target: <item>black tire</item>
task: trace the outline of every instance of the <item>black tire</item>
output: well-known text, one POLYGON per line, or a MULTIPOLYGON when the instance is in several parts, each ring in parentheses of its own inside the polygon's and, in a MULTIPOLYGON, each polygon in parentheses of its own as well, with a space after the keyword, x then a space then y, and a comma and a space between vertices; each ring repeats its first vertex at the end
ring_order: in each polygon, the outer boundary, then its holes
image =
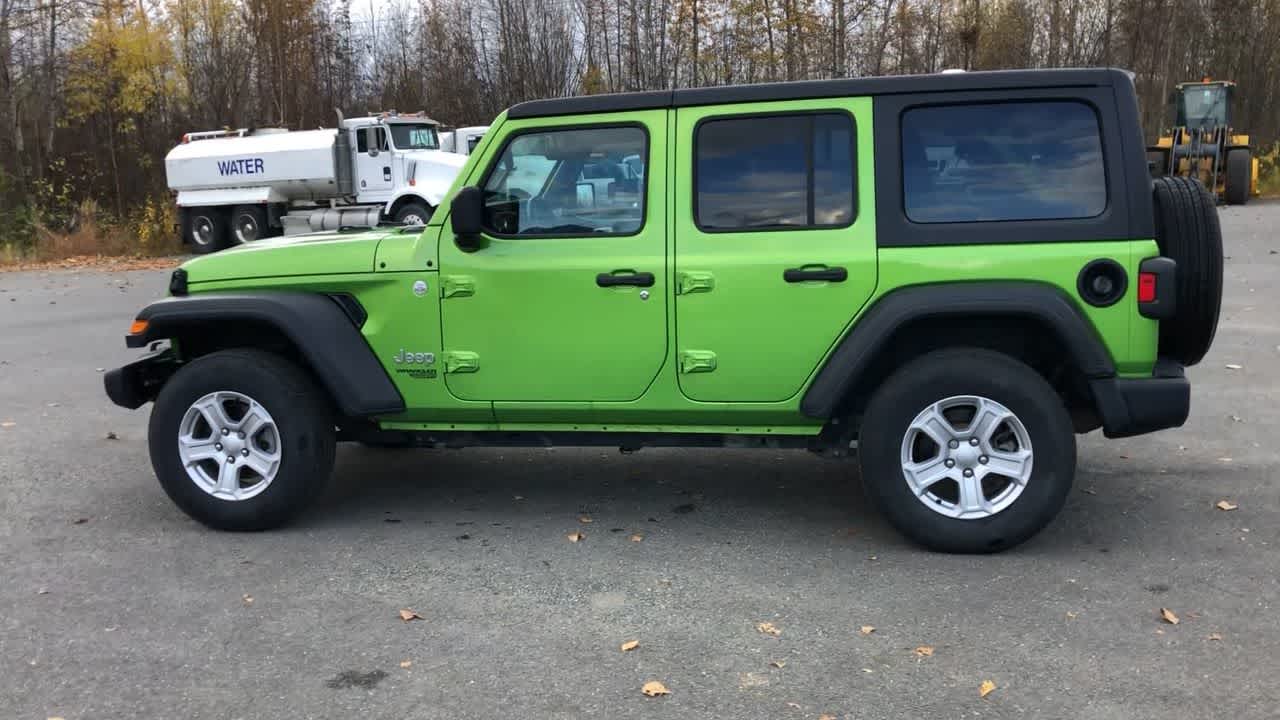
POLYGON ((321 494, 334 467, 335 429, 329 402, 304 371, 274 354, 250 349, 216 351, 186 364, 169 379, 157 398, 149 421, 149 446, 153 469, 167 495, 188 515, 211 528, 235 531, 255 531, 279 527, 295 517, 321 494), (179 428, 188 409, 200 398, 217 391, 233 391, 254 399, 270 414, 278 431, 280 461, 274 478, 259 494, 247 499, 233 501, 217 498, 202 489, 188 475, 178 451, 179 428))
POLYGON ((196 207, 186 209, 184 223, 184 238, 194 254, 209 254, 225 248, 229 243, 227 214, 224 209, 217 207, 196 207))
POLYGON ((1217 210, 1213 196, 1198 180, 1180 177, 1166 177, 1153 180, 1156 239, 1162 254, 1175 260, 1177 264, 1176 279, 1175 318, 1160 322, 1159 352, 1189 366, 1200 362, 1212 344, 1219 318, 1223 285, 1223 246, 1217 210))
POLYGON ((1231 205, 1245 205, 1251 197, 1252 161, 1250 150, 1246 148, 1235 148, 1228 151, 1226 157, 1226 172, 1224 194, 1225 201, 1231 205))
POLYGON ((425 225, 432 215, 434 210, 422 202, 416 201, 410 201, 401 206, 396 212, 394 218, 395 222, 408 224, 413 218, 421 221, 412 224, 421 225, 425 225))
POLYGON ((257 205, 236 206, 231 213, 230 238, 237 244, 243 244, 270 237, 274 234, 269 224, 265 206, 257 205))
POLYGON ((1011 548, 1033 536, 1058 514, 1070 490, 1075 472, 1076 446, 1071 419, 1058 394, 1035 370, 1009 356, 985 349, 957 348, 932 352, 915 359, 894 373, 874 394, 863 415, 858 447, 864 489, 894 527, 914 542, 936 551, 959 553, 991 553, 1011 548), (968 519, 949 517, 930 508, 908 485, 901 457, 903 445, 914 418, 931 405, 955 396, 979 396, 1000 404, 1013 413, 1025 428, 1033 452, 1029 479, 1009 506, 984 518, 968 519))

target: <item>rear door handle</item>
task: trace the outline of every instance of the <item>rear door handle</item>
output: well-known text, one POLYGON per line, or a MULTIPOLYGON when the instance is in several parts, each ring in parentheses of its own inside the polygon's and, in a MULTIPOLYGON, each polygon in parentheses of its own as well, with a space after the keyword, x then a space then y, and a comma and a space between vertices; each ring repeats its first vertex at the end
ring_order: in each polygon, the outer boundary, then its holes
POLYGON ((641 287, 652 287, 655 283, 655 277, 653 273, 645 272, 616 271, 612 273, 601 273, 596 276, 596 284, 600 287, 634 286, 641 287))
POLYGON ((809 268, 793 268, 784 270, 784 280, 789 283, 813 281, 843 282, 849 277, 845 267, 811 267, 809 268))

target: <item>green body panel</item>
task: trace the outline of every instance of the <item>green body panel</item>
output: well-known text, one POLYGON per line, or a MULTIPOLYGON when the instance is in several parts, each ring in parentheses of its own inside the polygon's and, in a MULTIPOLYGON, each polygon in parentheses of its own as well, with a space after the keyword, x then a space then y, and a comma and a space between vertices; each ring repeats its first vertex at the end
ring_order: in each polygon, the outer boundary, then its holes
POLYGON ((691 399, 707 401, 785 401, 796 396, 817 365, 876 287, 876 250, 874 188, 874 152, 856 152, 856 218, 851 226, 837 229, 768 230, 745 232, 703 232, 694 223, 693 153, 691 147, 696 125, 704 119, 777 112, 846 111, 854 117, 858 148, 873 147, 872 106, 871 98, 758 103, 677 109, 677 158, 674 177, 675 267, 678 282, 695 285, 695 291, 675 295, 675 340, 681 355, 679 386, 691 399), (784 282, 785 269, 844 267, 849 272, 846 282, 784 282), (714 356, 712 369, 703 364, 690 371, 688 357, 714 356))
POLYGON ((645 225, 632 237, 487 239, 480 252, 462 253, 449 230, 450 203, 446 200, 420 233, 388 229, 263 241, 184 263, 192 293, 249 290, 290 290, 351 293, 369 313, 361 332, 405 399, 406 412, 378 419, 384 428, 409 430, 660 432, 747 434, 816 434, 823 424, 799 413, 800 398, 830 353, 874 303, 897 288, 930 283, 996 280, 1038 281, 1063 289, 1092 324, 1123 377, 1150 376, 1157 353, 1158 323, 1138 315, 1133 282, 1122 300, 1109 308, 1094 308, 1077 299, 1076 274, 1090 259, 1113 258, 1135 279, 1140 261, 1160 254, 1153 240, 876 248, 872 101, 855 98, 508 121, 500 115, 453 185, 477 184, 508 136, 521 129, 623 121, 644 124, 649 136, 645 225), (850 111, 857 126, 857 219, 845 229, 706 234, 692 220, 691 130, 700 117, 775 110, 833 110, 850 111), (784 269, 817 264, 847 268, 845 283, 784 283, 784 269), (657 280, 643 301, 638 287, 597 287, 595 275, 620 270, 653 272, 657 280), (396 362, 408 353, 431 362, 396 362), (425 294, 413 291, 418 281, 427 283, 425 294))
POLYGON ((1103 341, 1120 373, 1126 375, 1149 375, 1156 359, 1157 321, 1141 317, 1137 310, 1135 281, 1131 281, 1123 298, 1108 308, 1096 308, 1080 300, 1076 287, 1078 270, 1091 260, 1109 257, 1125 268, 1130 278, 1137 278, 1139 264, 1143 259, 1160 255, 1156 243, 1151 240, 1072 243, 1043 243, 895 248, 882 248, 879 253, 880 283, 875 300, 894 289, 908 285, 981 280, 1015 280, 1040 282, 1060 288, 1075 302, 1103 341))

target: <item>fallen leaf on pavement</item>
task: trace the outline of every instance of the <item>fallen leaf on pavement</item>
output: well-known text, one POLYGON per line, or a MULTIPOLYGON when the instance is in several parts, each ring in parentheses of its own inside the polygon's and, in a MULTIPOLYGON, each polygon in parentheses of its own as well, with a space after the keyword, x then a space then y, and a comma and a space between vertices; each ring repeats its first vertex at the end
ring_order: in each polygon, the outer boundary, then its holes
POLYGON ((996 684, 990 680, 985 680, 981 683, 979 691, 981 698, 984 698, 997 688, 996 684))
POLYGON ((643 535, 639 533, 635 533, 630 536, 630 541, 636 543, 640 542, 644 539, 643 535))
POLYGON ((403 621, 408 622, 414 620, 420 620, 424 618, 417 612, 410 609, 401 609, 399 612, 399 616, 403 621))
POLYGON ((1238 364, 1232 364, 1230 363, 1225 365, 1226 368, 1232 370, 1237 370, 1242 369, 1242 365, 1238 364))
POLYGON ((859 630, 860 634, 864 635, 869 635, 876 631, 876 627, 868 625, 862 625, 859 630))
POLYGON ((782 631, 770 622, 761 622, 756 625, 756 629, 761 633, 773 636, 779 636, 782 631))
POLYGON ((1224 499, 1216 503, 1214 506, 1223 511, 1230 511, 1238 509, 1238 505, 1229 501, 1224 499))
POLYGON ((786 665, 786 662, 782 660, 772 660, 769 664, 773 667, 780 669, 786 665))
POLYGON ((800 709, 802 709, 801 705, 797 703, 793 702, 789 702, 785 704, 791 708, 799 710, 800 709))
POLYGON ((620 649, 623 652, 627 652, 638 648, 640 644, 638 640, 630 640, 621 644, 620 649))
POLYGON ((74 520, 72 524, 79 525, 86 524, 90 519, 86 517, 81 517, 74 520))
POLYGON ((1071 619, 1075 619, 1079 613, 1071 611, 1067 611, 1066 614, 1066 618, 1070 620, 1071 619))
POLYGON ((582 515, 578 517, 579 522, 585 524, 589 524, 593 522, 593 520, 590 516, 586 515, 582 515))
POLYGON ((412 664, 412 660, 404 660, 399 663, 400 668, 409 668, 412 664))
POLYGON ((242 598, 245 605, 249 605, 253 604, 254 600, 252 596, 248 594, 244 594, 242 598))
POLYGON ((819 716, 818 720, 836 720, 836 716, 826 713, 824 713, 819 716))
POLYGON ((931 657, 934 653, 934 648, 931 646, 917 646, 914 652, 921 657, 931 657))
POLYGON ((1210 633, 1207 637, 1208 640, 1213 641, 1222 641, 1222 635, 1218 633, 1210 633))
POLYGON ((1162 620, 1169 624, 1176 625, 1180 623, 1178 616, 1171 610, 1167 608, 1160 608, 1160 616, 1162 620))
POLYGON ((583 533, 575 531, 566 535, 567 539, 572 543, 578 543, 586 537, 583 533))
POLYGON ((670 695, 670 690, 664 684, 658 681, 649 681, 644 684, 641 689, 643 694, 650 697, 654 697, 664 695, 670 695))
POLYGON ((105 439, 110 440, 118 440, 118 435, 113 431, 108 431, 105 436, 105 439))

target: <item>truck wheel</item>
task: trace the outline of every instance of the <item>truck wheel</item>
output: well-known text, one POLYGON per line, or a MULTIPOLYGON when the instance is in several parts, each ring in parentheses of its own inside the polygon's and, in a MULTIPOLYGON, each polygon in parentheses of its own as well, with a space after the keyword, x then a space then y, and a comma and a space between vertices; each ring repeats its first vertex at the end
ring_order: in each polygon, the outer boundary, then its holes
POLYGON ((1025 541, 1048 524, 1061 509, 1073 481, 1076 454, 1075 437, 1068 413, 1056 391, 1033 369, 1009 356, 984 349, 960 348, 933 352, 915 359, 893 374, 874 394, 863 418, 858 447, 864 488, 894 526, 911 540, 938 552, 983 553, 1004 550, 1025 541))
POLYGON ((1226 202, 1231 205, 1243 205, 1247 203, 1251 194, 1252 159, 1250 151, 1246 148, 1236 148, 1228 151, 1226 157, 1226 173, 1224 195, 1226 202))
POLYGON ((186 240, 195 254, 208 254, 226 247, 228 238, 226 213, 219 207, 197 207, 186 210, 186 240))
POLYGON ((335 426, 324 395, 301 369, 273 354, 247 348, 213 352, 186 364, 168 380, 157 398, 149 421, 149 446, 153 468, 164 491, 187 515, 212 528, 237 531, 264 530, 287 523, 321 494, 334 464, 335 426))
POLYGON ((1198 180, 1184 177, 1166 177, 1153 180, 1155 237, 1162 254, 1176 260, 1175 318, 1161 322, 1159 330, 1159 352, 1189 366, 1199 363, 1212 344, 1219 318, 1223 285, 1223 247, 1217 208, 1213 196, 1198 180))
POLYGON ((433 213, 432 209, 423 203, 415 201, 410 201, 397 210, 394 219, 396 222, 408 225, 425 225, 431 217, 433 213))
POLYGON ((257 205, 236 206, 232 212, 232 234, 236 242, 242 244, 269 237, 273 234, 269 225, 265 207, 257 205))

